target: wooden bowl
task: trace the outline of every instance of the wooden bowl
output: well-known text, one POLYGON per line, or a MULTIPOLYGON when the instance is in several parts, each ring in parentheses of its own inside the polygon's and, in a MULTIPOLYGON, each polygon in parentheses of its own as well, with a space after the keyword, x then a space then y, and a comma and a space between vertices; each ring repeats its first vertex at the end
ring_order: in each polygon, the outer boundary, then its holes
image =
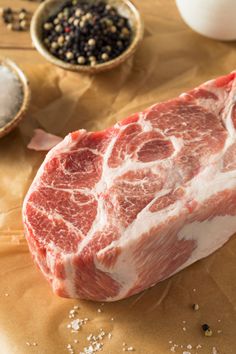
POLYGON ((0 129, 0 138, 4 136, 14 129, 17 126, 24 116, 29 106, 30 99, 31 95, 31 93, 28 80, 26 76, 22 70, 11 60, 7 58, 0 58, 0 65, 7 67, 10 70, 16 75, 20 82, 22 86, 23 94, 22 103, 19 110, 15 116, 7 123, 2 127, 0 129))
MULTIPOLYGON (((43 24, 49 17, 57 12, 61 8, 64 3, 68 2, 68 0, 59 1, 57 0, 45 0, 38 8, 34 14, 31 23, 31 36, 34 45, 41 55, 45 57, 46 60, 62 68, 73 71, 88 73, 95 73, 112 69, 122 63, 134 53, 143 36, 143 26, 139 11, 137 9, 130 0, 107 0, 107 2, 118 9, 119 13, 127 17, 133 32, 133 37, 130 46, 119 56, 110 61, 92 66, 66 63, 51 54, 44 44, 42 38, 42 30, 43 24)), ((94 1, 96 0, 89 0, 94 1)))

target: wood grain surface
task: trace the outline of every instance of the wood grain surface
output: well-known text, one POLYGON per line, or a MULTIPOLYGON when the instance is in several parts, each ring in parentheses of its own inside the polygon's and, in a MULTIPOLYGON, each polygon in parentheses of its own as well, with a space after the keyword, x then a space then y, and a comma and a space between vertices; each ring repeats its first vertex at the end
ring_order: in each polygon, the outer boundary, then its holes
MULTIPOLYGON (((9 57, 22 67, 29 77, 32 90, 32 102, 29 113, 19 128, 0 140, 0 354, 64 354, 69 343, 78 338, 80 342, 74 347, 77 354, 88 344, 87 337, 90 333, 98 334, 101 327, 108 333, 112 332, 112 340, 104 340, 103 354, 123 354, 122 342, 135 348, 134 354, 170 354, 174 350, 178 354, 189 351, 193 354, 236 354, 236 287, 235 283, 236 265, 236 237, 211 256, 198 262, 149 290, 123 301, 103 304, 102 312, 98 313, 99 304, 85 301, 67 300, 54 296, 47 283, 33 264, 23 233, 21 208, 23 198, 36 172, 44 157, 43 153, 30 151, 26 148, 35 127, 40 127, 51 133, 63 136, 69 132, 81 128, 95 131, 104 129, 118 121, 157 102, 169 99, 205 81, 236 69, 236 42, 223 42, 210 40, 191 31, 180 18, 174 0, 133 0, 141 10, 145 26, 145 36, 141 47, 131 61, 113 71, 93 76, 72 73, 50 65, 37 65, 48 63, 32 48, 29 32, 21 33, 7 31, 0 19, 0 55, 9 57), (77 335, 67 328, 69 311, 79 303, 78 317, 90 319, 77 335), (201 328, 202 323, 208 323, 214 332, 212 337, 205 337, 201 328), (192 311, 193 303, 199 303, 199 311, 192 311), (26 343, 37 343, 36 348, 26 343), (201 349, 195 350, 200 343, 201 349), (190 344, 193 348, 188 350, 190 344)), ((38 5, 25 0, 0 0, 0 6, 33 8, 38 5)))
MULTIPOLYGON (((6 25, 3 21, 1 15, 0 22, 0 48, 20 48, 18 49, 25 48, 32 49, 32 45, 31 38, 30 39, 29 31, 25 31, 19 32, 9 30, 6 25)), ((11 7, 13 11, 17 11, 21 9, 21 8, 25 8, 32 15, 33 11, 37 8, 38 4, 37 2, 24 0, 0 0, 0 8, 2 9, 6 7, 11 7)))
MULTIPOLYGON (((34 62, 41 63, 46 63, 45 59, 40 55, 37 52, 33 47, 29 31, 19 32, 9 30, 6 25, 3 21, 1 15, 0 20, 0 56, 9 58, 13 60, 25 69, 27 69, 27 64, 30 64, 34 62)), ((0 8, 10 7, 14 10, 17 11, 22 8, 24 8, 32 14, 35 9, 37 8, 38 4, 37 2, 24 0, 0 0, 0 8)))

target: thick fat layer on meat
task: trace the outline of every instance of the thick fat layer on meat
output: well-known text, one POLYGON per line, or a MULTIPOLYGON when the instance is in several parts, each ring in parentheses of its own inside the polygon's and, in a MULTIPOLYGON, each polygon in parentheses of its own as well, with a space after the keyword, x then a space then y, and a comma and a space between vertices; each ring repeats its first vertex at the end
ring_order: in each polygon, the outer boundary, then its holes
POLYGON ((236 132, 236 74, 232 73, 224 77, 210 81, 174 100, 154 105, 141 113, 135 114, 103 132, 89 133, 83 130, 70 134, 59 144, 49 152, 26 196, 23 208, 23 215, 28 243, 35 260, 57 294, 68 297, 78 297, 96 300, 111 301, 129 296, 155 284, 188 265, 216 250, 236 231, 236 132))

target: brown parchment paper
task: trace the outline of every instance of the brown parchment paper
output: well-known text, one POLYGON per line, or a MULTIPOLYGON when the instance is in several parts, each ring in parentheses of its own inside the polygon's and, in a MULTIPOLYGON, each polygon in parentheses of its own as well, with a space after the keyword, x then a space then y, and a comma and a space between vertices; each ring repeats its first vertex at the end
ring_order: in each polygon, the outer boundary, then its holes
POLYGON ((232 238, 224 247, 206 259, 200 261, 164 282, 138 295, 123 301, 101 305, 96 303, 64 299, 53 295, 49 286, 32 261, 24 238, 21 217, 21 207, 23 198, 45 154, 29 151, 26 147, 35 127, 40 127, 51 133, 62 135, 79 128, 96 130, 105 128, 129 114, 142 109, 158 101, 170 98, 210 78, 227 73, 236 68, 236 44, 219 42, 204 38, 188 29, 180 19, 173 0, 136 0, 145 22, 145 37, 139 49, 133 58, 115 70, 95 76, 89 76, 66 72, 48 64, 40 65, 35 62, 24 67, 30 79, 33 94, 31 106, 26 118, 16 130, 0 141, 0 354, 59 354, 67 352, 66 345, 76 339, 80 340, 78 344, 74 345, 75 353, 79 353, 87 343, 86 337, 90 333, 96 334, 100 328, 112 333, 112 339, 105 338, 103 353, 114 354, 122 353, 122 342, 134 347, 137 354, 164 354, 171 353, 171 347, 176 343, 175 352, 181 354, 185 351, 192 353, 215 354, 214 349, 220 354, 236 354, 236 236, 232 238), (89 322, 77 333, 71 333, 67 327, 68 321, 68 312, 75 304, 79 305, 79 318, 89 317, 89 322), (213 330, 213 337, 205 338, 200 327, 202 323, 209 323, 213 330), (191 308, 192 303, 198 303, 201 310, 194 312, 191 308), (36 342, 38 346, 28 346, 26 342, 36 342), (194 348, 199 344, 203 347, 199 349, 194 348), (190 344, 193 349, 185 349, 190 344))

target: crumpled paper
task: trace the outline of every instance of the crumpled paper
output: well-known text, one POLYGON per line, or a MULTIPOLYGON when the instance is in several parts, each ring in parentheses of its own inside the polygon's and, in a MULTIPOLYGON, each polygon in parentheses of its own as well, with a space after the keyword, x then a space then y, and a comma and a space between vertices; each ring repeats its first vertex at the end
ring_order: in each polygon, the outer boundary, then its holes
POLYGON ((156 102, 171 98, 211 78, 225 74, 235 69, 236 57, 236 44, 219 42, 207 39, 193 32, 184 25, 179 16, 173 1, 148 0, 149 1, 137 1, 145 23, 145 35, 142 43, 134 57, 113 71, 92 76, 68 72, 47 64, 39 66, 36 62, 25 68, 30 80, 32 89, 32 103, 26 118, 16 130, 0 140, 0 354, 59 354, 68 352, 67 345, 71 344, 76 354, 82 352, 84 347, 89 345, 86 338, 90 333, 97 334, 101 328, 113 336, 109 339, 107 335, 103 339, 103 354, 118 354, 123 352, 123 342, 134 348, 136 354, 160 354, 188 352, 192 354, 236 354, 236 238, 234 237, 221 249, 206 259, 200 261, 167 280, 139 294, 121 302, 101 304, 83 301, 63 299, 53 295, 50 287, 32 261, 24 236, 21 215, 21 207, 24 196, 37 170, 44 158, 45 154, 28 150, 27 145, 36 127, 63 137, 69 132, 81 128, 89 130, 99 130, 108 127, 131 113, 141 110, 156 102), (74 333, 67 327, 69 323, 68 312, 75 305, 79 305, 77 317, 90 319, 82 329, 74 333), (202 323, 208 323, 213 331, 212 337, 205 337, 201 328, 202 323), (199 304, 200 309, 194 312, 191 306, 195 303, 199 304))

